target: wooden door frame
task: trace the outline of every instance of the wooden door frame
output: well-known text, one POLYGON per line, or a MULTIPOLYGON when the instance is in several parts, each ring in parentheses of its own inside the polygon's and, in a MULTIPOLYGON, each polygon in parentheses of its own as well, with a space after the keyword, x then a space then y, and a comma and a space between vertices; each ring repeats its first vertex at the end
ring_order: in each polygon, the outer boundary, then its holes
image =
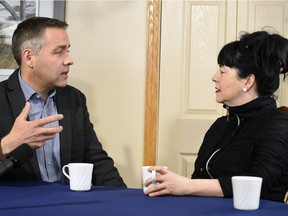
POLYGON ((158 127, 158 113, 159 91, 159 78, 160 38, 161 16, 161 0, 147 0, 147 34, 146 57, 146 79, 145 102, 144 139, 144 165, 156 165, 156 155, 158 127))

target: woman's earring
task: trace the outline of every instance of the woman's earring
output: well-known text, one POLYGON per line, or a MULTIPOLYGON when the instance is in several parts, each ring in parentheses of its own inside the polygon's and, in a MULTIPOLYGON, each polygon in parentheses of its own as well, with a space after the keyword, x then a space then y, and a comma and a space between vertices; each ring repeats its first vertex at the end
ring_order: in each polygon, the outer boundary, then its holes
POLYGON ((247 92, 247 90, 244 86, 243 91, 243 92, 247 92))

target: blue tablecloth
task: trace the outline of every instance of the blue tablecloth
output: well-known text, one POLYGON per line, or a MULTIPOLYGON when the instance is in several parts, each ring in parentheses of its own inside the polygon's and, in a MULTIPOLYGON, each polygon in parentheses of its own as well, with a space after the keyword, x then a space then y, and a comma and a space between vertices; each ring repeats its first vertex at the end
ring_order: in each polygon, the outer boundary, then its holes
POLYGON ((165 196, 152 198, 144 195, 142 189, 123 189, 107 187, 92 187, 92 190, 88 192, 76 192, 70 191, 69 186, 57 183, 52 183, 27 182, 22 184, 0 183, 0 216, 15 216, 19 215, 24 216, 48 216, 63 215, 72 216, 76 215, 83 216, 95 215, 104 216, 114 216, 118 215, 122 216, 150 216, 155 215, 159 216, 204 215, 214 216, 215 215, 251 215, 255 216, 259 215, 263 216, 268 215, 275 216, 279 215, 288 216, 288 205, 276 202, 261 200, 259 209, 251 211, 244 211, 233 209, 233 199, 204 197, 186 196, 165 196))

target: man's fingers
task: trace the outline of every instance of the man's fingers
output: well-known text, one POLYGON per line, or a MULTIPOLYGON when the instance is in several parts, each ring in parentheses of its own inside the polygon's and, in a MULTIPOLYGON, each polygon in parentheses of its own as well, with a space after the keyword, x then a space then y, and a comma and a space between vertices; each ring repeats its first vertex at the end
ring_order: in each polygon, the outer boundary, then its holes
POLYGON ((28 116, 30 109, 30 103, 28 102, 27 101, 24 107, 18 117, 21 119, 26 120, 28 116))
POLYGON ((26 140, 26 142, 30 143, 34 143, 34 146, 41 147, 47 139, 48 140, 53 139, 56 133, 60 133, 63 129, 63 127, 61 126, 56 126, 58 127, 46 128, 38 128, 35 132, 33 136, 26 140))
POLYGON ((43 126, 52 122, 61 120, 62 118, 63 120, 63 115, 61 114, 58 114, 54 115, 43 118, 36 120, 33 121, 34 124, 38 126, 43 126))
POLYGON ((60 133, 63 129, 63 127, 61 126, 56 126, 58 127, 48 128, 40 128, 42 129, 38 131, 39 135, 37 135, 34 137, 34 141, 43 141, 48 140, 53 138, 56 133, 60 133))
POLYGON ((61 126, 57 126, 55 127, 47 128, 43 127, 39 128, 35 131, 35 135, 33 136, 38 137, 36 138, 40 140, 43 139, 47 139, 47 137, 53 138, 54 134, 59 133, 63 130, 63 127, 61 126))
POLYGON ((43 134, 47 134, 48 135, 58 133, 62 131, 63 129, 63 127, 61 126, 56 126, 58 127, 47 128, 43 128, 43 134))

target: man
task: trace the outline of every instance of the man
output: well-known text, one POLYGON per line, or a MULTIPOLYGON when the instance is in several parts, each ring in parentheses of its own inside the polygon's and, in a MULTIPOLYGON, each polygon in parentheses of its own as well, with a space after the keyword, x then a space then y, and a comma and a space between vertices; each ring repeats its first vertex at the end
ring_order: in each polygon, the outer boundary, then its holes
POLYGON ((14 57, 20 68, 14 71, 9 79, 0 83, 0 108, 1 112, 0 121, 0 160, 23 143, 27 143, 31 148, 35 149, 32 159, 21 167, 13 169, 3 178, 13 180, 41 180, 49 182, 64 180, 61 169, 65 164, 76 162, 94 163, 92 185, 102 185, 126 187, 115 166, 112 158, 108 156, 98 139, 90 121, 84 94, 72 86, 67 85, 69 66, 74 63, 69 53, 70 42, 66 31, 68 24, 59 20, 45 17, 34 17, 24 21, 17 26, 12 38, 12 50, 14 57))

